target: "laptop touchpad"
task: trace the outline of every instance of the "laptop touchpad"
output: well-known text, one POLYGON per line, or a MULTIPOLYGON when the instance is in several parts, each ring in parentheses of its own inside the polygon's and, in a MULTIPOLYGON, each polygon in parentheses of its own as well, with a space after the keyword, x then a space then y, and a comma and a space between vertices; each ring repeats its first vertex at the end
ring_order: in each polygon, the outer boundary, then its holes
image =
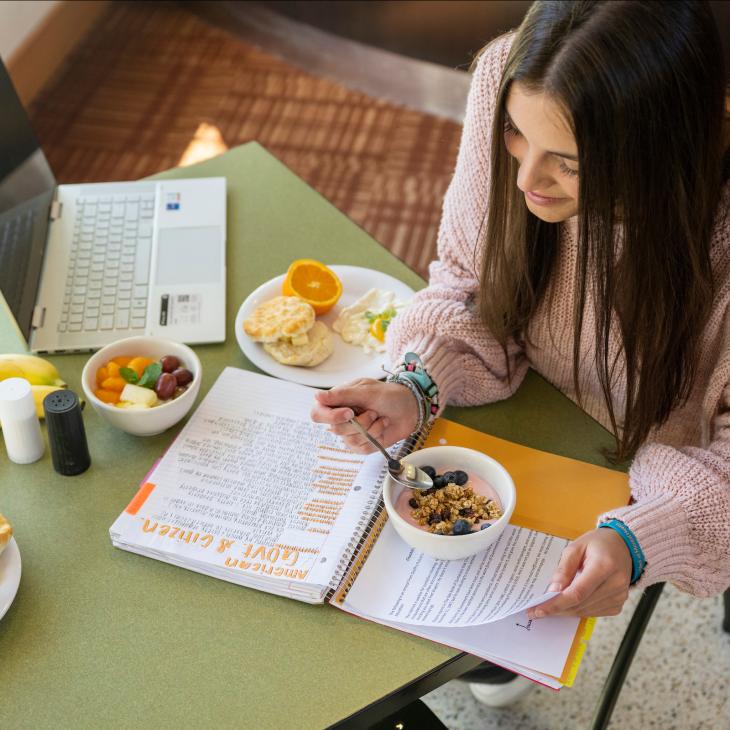
POLYGON ((221 281, 222 265, 220 253, 222 239, 220 226, 207 226, 206 227, 162 228, 158 230, 158 250, 155 283, 159 285, 194 284, 214 283, 221 281))

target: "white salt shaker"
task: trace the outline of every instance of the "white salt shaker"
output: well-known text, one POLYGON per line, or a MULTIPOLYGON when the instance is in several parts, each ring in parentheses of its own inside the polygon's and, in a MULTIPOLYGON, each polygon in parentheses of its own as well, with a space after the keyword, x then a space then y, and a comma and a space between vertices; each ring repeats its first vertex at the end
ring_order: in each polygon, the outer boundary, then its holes
POLYGON ((8 378, 0 383, 0 424, 8 456, 11 461, 20 464, 28 464, 39 460, 44 452, 44 444, 30 384, 24 378, 8 378))

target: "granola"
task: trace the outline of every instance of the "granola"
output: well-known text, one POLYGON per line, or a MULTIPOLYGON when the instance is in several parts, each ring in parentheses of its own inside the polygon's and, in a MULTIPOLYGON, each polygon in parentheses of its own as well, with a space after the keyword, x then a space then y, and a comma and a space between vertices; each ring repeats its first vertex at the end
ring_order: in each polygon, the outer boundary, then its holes
POLYGON ((493 501, 482 495, 476 494, 470 485, 461 486, 451 482, 447 486, 424 491, 413 491, 408 505, 412 508, 410 516, 431 533, 447 535, 466 534, 471 531, 472 527, 481 521, 496 519, 502 516, 501 508, 493 501), (461 523, 455 533, 454 527, 457 521, 461 523))

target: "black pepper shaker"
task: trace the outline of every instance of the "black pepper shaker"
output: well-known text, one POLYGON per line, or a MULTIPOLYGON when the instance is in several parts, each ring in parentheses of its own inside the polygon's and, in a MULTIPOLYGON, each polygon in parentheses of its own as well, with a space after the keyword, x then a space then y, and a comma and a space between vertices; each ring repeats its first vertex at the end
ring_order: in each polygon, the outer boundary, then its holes
POLYGON ((51 392, 43 401, 49 444, 54 468, 59 474, 72 476, 84 472, 90 465, 90 458, 79 400, 76 394, 70 390, 65 389, 51 392))

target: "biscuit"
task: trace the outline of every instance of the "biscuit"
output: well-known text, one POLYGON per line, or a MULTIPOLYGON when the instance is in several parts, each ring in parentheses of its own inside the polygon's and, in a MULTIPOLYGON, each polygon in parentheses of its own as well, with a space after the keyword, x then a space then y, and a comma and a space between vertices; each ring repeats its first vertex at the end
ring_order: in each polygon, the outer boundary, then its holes
POLYGON ((308 343, 300 345, 296 345, 287 340, 282 340, 272 343, 266 343, 262 346, 274 359, 285 365, 311 367, 318 365, 332 354, 334 347, 333 338, 329 329, 323 322, 317 321, 307 335, 308 343))
POLYGON ((243 326, 245 333, 255 341, 265 343, 272 343, 284 337, 295 337, 309 331, 313 326, 315 319, 315 311, 311 305, 296 297, 278 296, 259 305, 248 319, 244 320, 243 326))
POLYGON ((6 547, 10 540, 12 536, 13 532, 12 527, 2 514, 0 514, 0 555, 6 547))

